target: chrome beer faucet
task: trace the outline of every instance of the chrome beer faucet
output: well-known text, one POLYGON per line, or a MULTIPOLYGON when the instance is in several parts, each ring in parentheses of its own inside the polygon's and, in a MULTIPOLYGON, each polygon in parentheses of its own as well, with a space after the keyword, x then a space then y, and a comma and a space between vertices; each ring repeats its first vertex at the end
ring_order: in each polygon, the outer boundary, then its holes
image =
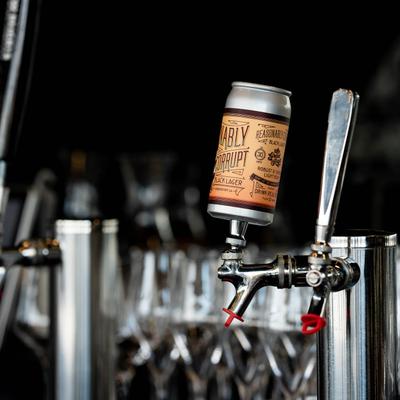
POLYGON ((61 264, 61 250, 59 242, 54 239, 37 239, 35 240, 24 240, 19 245, 14 248, 4 248, 1 256, 0 257, 0 265, 4 266, 7 269, 16 266, 25 266, 29 267, 44 266, 55 266, 61 264))
POLYGON ((229 248, 222 253, 222 264, 218 271, 218 276, 222 281, 231 283, 235 286, 236 294, 228 308, 223 309, 229 316, 224 326, 228 327, 235 318, 243 322, 242 317, 256 291, 264 286, 274 286, 278 288, 303 287, 313 287, 314 291, 309 308, 308 313, 302 316, 303 327, 301 331, 305 334, 314 334, 326 325, 324 314, 327 299, 330 293, 346 289, 354 285, 359 280, 359 269, 357 264, 348 258, 331 258, 331 248, 329 244, 333 231, 353 132, 356 118, 359 95, 349 90, 340 89, 333 93, 329 114, 327 136, 320 194, 318 219, 316 223, 315 240, 311 247, 311 252, 309 256, 301 256, 279 255, 271 263, 263 264, 244 264, 242 258, 244 249, 246 245, 245 236, 248 222, 236 219, 230 221, 230 232, 226 240, 229 248))

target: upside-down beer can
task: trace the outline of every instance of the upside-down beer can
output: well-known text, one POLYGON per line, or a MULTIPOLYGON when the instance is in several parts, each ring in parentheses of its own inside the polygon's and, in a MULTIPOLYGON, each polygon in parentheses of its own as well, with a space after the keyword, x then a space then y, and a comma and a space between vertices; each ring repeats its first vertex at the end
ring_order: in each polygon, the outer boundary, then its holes
POLYGON ((208 213, 214 217, 232 220, 240 220, 259 225, 267 225, 272 223, 279 185, 291 111, 290 99, 291 92, 275 87, 243 82, 233 82, 231 91, 227 99, 223 116, 215 162, 214 173, 209 196, 208 213))

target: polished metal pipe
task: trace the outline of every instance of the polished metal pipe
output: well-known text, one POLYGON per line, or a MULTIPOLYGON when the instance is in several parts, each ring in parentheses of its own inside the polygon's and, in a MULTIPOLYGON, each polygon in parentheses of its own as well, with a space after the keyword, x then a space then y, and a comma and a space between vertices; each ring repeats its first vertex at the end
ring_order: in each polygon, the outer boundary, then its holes
POLYGON ((118 259, 117 244, 117 235, 118 225, 116 220, 57 220, 56 225, 56 235, 62 250, 62 265, 56 270, 55 303, 55 368, 55 399, 60 400, 115 400, 115 376, 114 369, 115 359, 114 355, 116 342, 115 333, 116 304, 115 289, 118 259))
POLYGON ((329 323, 327 327, 319 333, 318 360, 318 392, 320 400, 362 400, 398 399, 398 391, 396 375, 397 349, 396 290, 396 235, 384 231, 350 231, 344 235, 332 237, 333 257, 351 257, 360 267, 360 279, 353 288, 331 294, 327 305, 326 314, 329 323))

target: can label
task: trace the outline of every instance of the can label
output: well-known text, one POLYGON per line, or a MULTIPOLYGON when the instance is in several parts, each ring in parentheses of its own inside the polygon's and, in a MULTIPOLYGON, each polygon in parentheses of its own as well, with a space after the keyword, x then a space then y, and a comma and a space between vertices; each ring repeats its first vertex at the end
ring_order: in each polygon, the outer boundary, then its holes
POLYGON ((231 206, 240 207, 267 212, 273 212, 276 202, 288 130, 289 118, 255 111, 226 108, 223 117, 215 163, 214 174, 209 197, 210 203, 214 203, 231 206))

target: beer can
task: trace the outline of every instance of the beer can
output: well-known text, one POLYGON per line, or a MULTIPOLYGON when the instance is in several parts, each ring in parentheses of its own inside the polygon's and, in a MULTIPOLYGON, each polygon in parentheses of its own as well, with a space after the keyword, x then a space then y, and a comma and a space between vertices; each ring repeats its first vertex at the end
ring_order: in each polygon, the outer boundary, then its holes
POLYGON ((243 82, 233 82, 231 91, 227 99, 220 132, 213 177, 209 196, 208 213, 214 217, 231 220, 239 220, 258 225, 267 225, 272 223, 279 185, 291 111, 290 99, 291 92, 275 87, 243 82))

